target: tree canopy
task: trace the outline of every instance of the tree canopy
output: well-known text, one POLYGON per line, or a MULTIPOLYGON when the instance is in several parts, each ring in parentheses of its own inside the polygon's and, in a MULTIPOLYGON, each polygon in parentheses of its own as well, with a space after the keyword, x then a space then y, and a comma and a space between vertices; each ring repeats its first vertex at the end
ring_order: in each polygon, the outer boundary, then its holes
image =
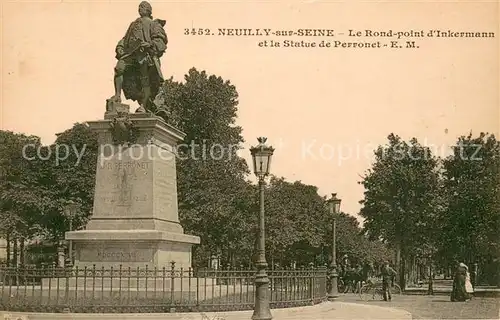
POLYGON ((450 266, 459 261, 488 265, 497 264, 500 257, 500 240, 498 230, 500 230, 499 190, 500 150, 498 142, 493 135, 482 133, 476 137, 471 135, 459 137, 452 149, 452 154, 443 160, 435 157, 427 147, 420 145, 416 139, 412 139, 408 142, 393 134, 388 136, 388 144, 380 147, 375 151, 376 161, 361 182, 365 189, 365 195, 362 204, 361 214, 365 219, 365 232, 372 238, 380 238, 401 252, 402 262, 400 271, 404 271, 404 262, 412 257, 430 258, 444 266, 450 266))
POLYGON ((0 230, 4 236, 10 235, 14 237, 19 236, 28 236, 34 233, 38 225, 38 217, 45 212, 48 205, 48 194, 40 187, 45 183, 46 175, 46 171, 40 158, 37 153, 44 155, 39 137, 15 133, 8 131, 0 131, 0 171, 1 175, 0 184, 0 211, 1 217, 0 226, 0 230))
MULTIPOLYGON (((375 162, 360 183, 364 186, 365 190, 360 213, 365 219, 364 229, 371 239, 381 238, 398 251, 404 258, 408 257, 423 244, 432 242, 433 230, 435 226, 434 221, 439 209, 439 196, 441 192, 439 180, 438 160, 432 153, 429 147, 423 146, 414 138, 407 142, 394 134, 389 134, 387 145, 379 147, 375 152, 375 162)), ((404 262, 400 267, 400 282, 404 283, 404 262)))
POLYGON ((453 148, 453 154, 443 160, 444 176, 444 182, 447 192, 447 199, 448 206, 441 216, 442 226, 440 256, 445 257, 451 261, 465 261, 488 262, 500 258, 500 200, 499 196, 500 188, 500 144, 493 135, 482 133, 474 138, 471 133, 467 136, 461 136, 453 148))

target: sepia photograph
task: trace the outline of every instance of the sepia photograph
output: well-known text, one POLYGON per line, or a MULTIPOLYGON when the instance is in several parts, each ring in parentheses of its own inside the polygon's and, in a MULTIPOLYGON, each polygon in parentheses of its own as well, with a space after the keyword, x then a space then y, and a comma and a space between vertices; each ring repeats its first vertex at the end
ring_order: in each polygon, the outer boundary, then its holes
POLYGON ((0 0, 1 29, 0 132, 0 318, 5 320, 92 319, 262 320, 373 319, 500 319, 500 1, 474 1, 345 1, 71 0, 0 0))

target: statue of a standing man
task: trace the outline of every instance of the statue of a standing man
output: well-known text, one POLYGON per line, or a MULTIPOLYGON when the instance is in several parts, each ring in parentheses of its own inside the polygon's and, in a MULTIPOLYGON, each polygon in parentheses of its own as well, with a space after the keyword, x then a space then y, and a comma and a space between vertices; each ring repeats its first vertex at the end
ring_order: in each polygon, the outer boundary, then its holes
POLYGON ((123 90, 126 99, 130 99, 139 102, 141 111, 150 110, 152 107, 153 100, 157 94, 164 80, 160 67, 160 58, 166 50, 168 41, 166 32, 164 28, 165 24, 165 20, 157 19, 153 20, 152 13, 152 7, 148 2, 144 1, 140 3, 138 10, 140 17, 131 23, 125 35, 118 43, 116 47, 116 57, 118 60, 115 69, 114 83, 115 87, 115 94, 110 100, 121 103, 121 91, 123 90))

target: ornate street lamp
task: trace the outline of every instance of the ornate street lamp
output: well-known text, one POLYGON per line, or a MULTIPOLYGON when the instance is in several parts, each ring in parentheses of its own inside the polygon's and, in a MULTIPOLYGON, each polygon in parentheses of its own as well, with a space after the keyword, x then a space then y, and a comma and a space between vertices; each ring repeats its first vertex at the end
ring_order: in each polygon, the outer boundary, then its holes
POLYGON ((329 206, 329 211, 333 221, 332 222, 332 258, 330 266, 330 289, 328 293, 328 300, 332 301, 338 297, 338 277, 336 261, 336 215, 340 212, 340 208, 341 200, 337 198, 336 193, 332 193, 332 197, 327 201, 329 206))
MULTIPOLYGON (((64 208, 64 214, 67 218, 69 222, 69 226, 68 231, 73 231, 73 219, 76 214, 77 209, 79 205, 71 200, 69 200, 64 208)), ((68 253, 70 264, 71 265, 73 265, 73 249, 72 240, 69 240, 68 247, 68 253)))
POLYGON ((269 280, 266 270, 268 266, 266 259, 265 246, 265 215, 264 200, 265 178, 269 175, 271 160, 274 150, 273 148, 265 144, 267 138, 263 137, 259 137, 258 140, 259 144, 255 147, 251 147, 250 150, 253 160, 254 173, 258 178, 259 183, 260 201, 259 231, 258 252, 255 263, 257 270, 255 281, 255 287, 256 285, 254 312, 251 319, 258 320, 269 320, 273 318, 270 311, 269 280))

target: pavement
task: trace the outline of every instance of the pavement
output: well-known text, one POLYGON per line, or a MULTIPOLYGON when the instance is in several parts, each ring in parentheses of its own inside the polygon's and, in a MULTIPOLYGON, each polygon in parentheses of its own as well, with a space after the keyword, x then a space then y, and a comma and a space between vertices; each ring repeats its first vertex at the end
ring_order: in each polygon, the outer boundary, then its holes
POLYGON ((451 302, 449 295, 393 295, 392 302, 385 302, 377 299, 364 301, 357 295, 351 293, 339 296, 338 302, 345 302, 402 309, 410 313, 415 320, 420 319, 460 319, 464 320, 477 319, 500 319, 500 299, 493 297, 475 297, 471 300, 466 302, 451 302))
MULTIPOLYGON (((478 287, 474 288, 474 295, 479 296, 500 297, 500 288, 495 287, 491 286, 489 287, 483 286, 485 287, 478 287)), ((406 295, 419 294, 427 294, 428 290, 428 285, 420 287, 408 287, 404 290, 406 295)), ((433 291, 435 295, 449 295, 452 290, 452 286, 433 286, 433 291)))
MULTIPOLYGON (((335 301, 333 302, 326 302, 313 306, 300 307, 294 308, 272 309, 271 312, 273 320, 321 320, 326 319, 330 320, 359 319, 375 319, 380 320, 384 319, 411 320, 412 318, 411 314, 404 310, 392 308, 335 301)), ((250 311, 196 313, 132 314, 81 314, 61 313, 57 314, 43 313, 28 313, 0 311, 0 319, 5 320, 87 320, 107 319, 162 320, 250 320, 254 312, 250 311)))

